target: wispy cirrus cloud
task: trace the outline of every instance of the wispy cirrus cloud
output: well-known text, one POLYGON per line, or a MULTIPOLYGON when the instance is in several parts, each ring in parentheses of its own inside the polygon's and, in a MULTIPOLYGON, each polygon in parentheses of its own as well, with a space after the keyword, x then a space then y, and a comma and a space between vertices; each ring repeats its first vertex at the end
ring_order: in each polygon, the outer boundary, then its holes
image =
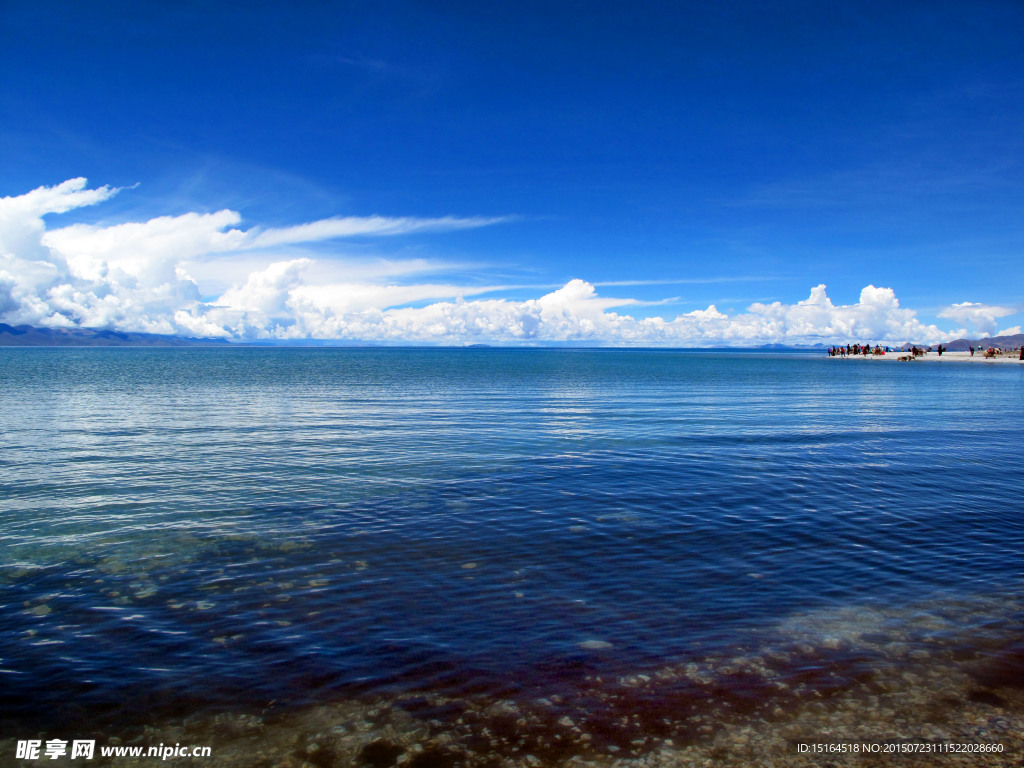
MULTIPOLYGON (((262 229, 257 227, 247 230, 237 228, 243 219, 237 211, 222 210, 214 213, 188 213, 177 216, 161 216, 142 222, 133 222, 109 226, 77 224, 47 232, 43 239, 43 244, 80 258, 101 258, 107 261, 126 261, 167 257, 186 259, 200 255, 260 249, 354 237, 383 237, 432 232, 443 232, 491 226, 512 221, 513 217, 447 217, 432 218, 371 216, 330 218, 288 227, 262 229)), ((92 202, 106 198, 94 197, 83 198, 92 202)), ((108 197, 118 190, 110 190, 108 197)), ((62 212, 49 210, 42 213, 62 212)))
POLYGON ((740 282, 746 283, 750 282, 769 281, 778 279, 776 276, 729 276, 698 278, 672 278, 637 280, 595 281, 595 285, 603 287, 621 287, 667 285, 710 285, 723 283, 740 282))
POLYGON ((434 218, 398 217, 369 216, 365 217, 337 217, 289 227, 250 232, 247 244, 249 248, 264 248, 288 244, 305 243, 331 239, 364 236, 390 236, 434 232, 442 232, 491 226, 514 221, 516 217, 469 217, 463 218, 450 216, 434 218))

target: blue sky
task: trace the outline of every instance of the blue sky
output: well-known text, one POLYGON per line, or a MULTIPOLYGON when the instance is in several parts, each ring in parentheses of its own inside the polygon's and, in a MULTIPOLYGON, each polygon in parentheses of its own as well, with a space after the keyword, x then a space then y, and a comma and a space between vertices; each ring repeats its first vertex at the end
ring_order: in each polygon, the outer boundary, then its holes
POLYGON ((248 337, 327 337, 438 342, 581 340, 634 343, 898 340, 1011 330, 1024 323, 1024 7, 1019 2, 411 3, 66 2, 5 0, 0 5, 0 190, 8 210, 0 219, 0 320, 248 337))

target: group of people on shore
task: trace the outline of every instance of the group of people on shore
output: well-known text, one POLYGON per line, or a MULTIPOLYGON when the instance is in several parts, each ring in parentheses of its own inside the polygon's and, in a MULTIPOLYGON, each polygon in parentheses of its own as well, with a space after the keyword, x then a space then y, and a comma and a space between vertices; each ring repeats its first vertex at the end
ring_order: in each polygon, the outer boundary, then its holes
MULTIPOLYGON (((850 344, 829 347, 827 351, 830 357, 846 357, 876 355, 884 355, 892 351, 889 346, 874 345, 854 343, 850 344)), ((923 356, 932 349, 919 348, 913 345, 909 350, 903 349, 915 358, 923 356)), ((1007 353, 997 348, 991 347, 984 351, 984 357, 988 358, 1007 353)), ((941 356, 948 349, 940 344, 936 349, 938 355, 941 356)), ((1024 361, 1024 345, 1019 350, 1019 360, 1024 361)), ((976 348, 972 346, 968 348, 971 356, 975 354, 976 348)))
MULTIPOLYGON (((877 344, 872 348, 870 344, 859 344, 855 343, 844 346, 828 347, 828 354, 833 357, 837 356, 842 357, 862 355, 862 356, 875 355, 884 355, 892 351, 889 346, 882 346, 877 344)), ((915 345, 908 350, 904 349, 914 358, 923 356, 932 349, 920 348, 915 345)), ((940 357, 947 349, 940 344, 936 350, 940 357)))
POLYGON ((866 356, 870 354, 879 355, 883 355, 891 351, 888 346, 883 347, 877 344, 873 349, 870 344, 859 344, 855 343, 844 346, 828 347, 828 353, 830 357, 843 357, 861 355, 866 356))

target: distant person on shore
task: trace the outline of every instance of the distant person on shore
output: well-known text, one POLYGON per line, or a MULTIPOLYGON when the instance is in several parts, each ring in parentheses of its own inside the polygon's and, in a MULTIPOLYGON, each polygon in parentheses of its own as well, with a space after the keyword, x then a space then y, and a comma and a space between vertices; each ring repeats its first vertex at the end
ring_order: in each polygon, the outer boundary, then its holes
POLYGON ((970 356, 973 357, 974 355, 975 349, 973 346, 969 346, 969 348, 970 356))
POLYGON ((1024 361, 1024 346, 1022 346, 1020 350, 1019 356, 1019 360, 1024 361))

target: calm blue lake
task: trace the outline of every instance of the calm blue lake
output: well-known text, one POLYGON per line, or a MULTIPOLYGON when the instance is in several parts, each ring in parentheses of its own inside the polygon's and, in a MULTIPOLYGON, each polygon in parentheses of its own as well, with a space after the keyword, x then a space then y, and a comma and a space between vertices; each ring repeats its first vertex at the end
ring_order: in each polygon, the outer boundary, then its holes
MULTIPOLYGON (((891 641, 981 655, 1019 635, 1024 545, 1024 371, 1015 366, 891 364, 806 354, 620 350, 392 349, 0 349, 0 723, 56 729, 226 709, 296 706, 360 695, 400 696, 419 691, 498 697, 568 696, 601 675, 644 674, 741 652, 758 654, 769 674, 785 680, 796 673, 787 648, 830 661, 814 685, 832 685, 862 673, 891 641)), ((740 677, 716 680, 722 697, 746 695, 740 677)))

